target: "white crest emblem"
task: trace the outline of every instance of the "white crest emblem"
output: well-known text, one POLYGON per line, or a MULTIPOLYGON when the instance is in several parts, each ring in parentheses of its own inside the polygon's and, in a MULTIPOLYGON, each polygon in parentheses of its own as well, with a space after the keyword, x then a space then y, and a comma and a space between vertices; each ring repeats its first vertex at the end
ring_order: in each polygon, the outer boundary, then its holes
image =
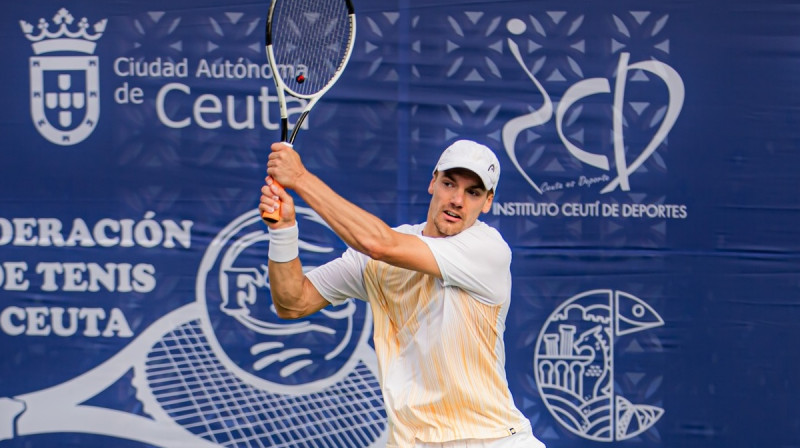
POLYGON ((63 146, 74 145, 86 139, 96 127, 100 110, 98 57, 93 55, 97 41, 105 30, 107 18, 92 25, 93 32, 87 31, 90 26, 85 16, 77 23, 78 31, 69 29, 75 18, 63 7, 53 18, 53 23, 59 28, 54 31, 50 31, 50 23, 41 17, 37 27, 21 19, 20 24, 27 39, 31 41, 35 56, 30 57, 30 85, 31 113, 34 125, 41 135, 51 142, 63 146), (38 28, 38 34, 34 34, 34 28, 38 28))

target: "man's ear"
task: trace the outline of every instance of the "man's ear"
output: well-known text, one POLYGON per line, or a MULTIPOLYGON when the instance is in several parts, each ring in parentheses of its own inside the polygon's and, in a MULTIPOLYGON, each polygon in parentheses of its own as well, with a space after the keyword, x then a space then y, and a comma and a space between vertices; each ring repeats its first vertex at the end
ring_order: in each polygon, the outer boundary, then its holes
POLYGON ((434 172, 428 188, 428 193, 432 195, 433 194, 434 184, 435 183, 438 172, 434 172))
POLYGON ((494 193, 495 192, 491 191, 489 193, 488 191, 487 199, 482 209, 482 213, 487 213, 491 210, 492 202, 493 204, 494 193))

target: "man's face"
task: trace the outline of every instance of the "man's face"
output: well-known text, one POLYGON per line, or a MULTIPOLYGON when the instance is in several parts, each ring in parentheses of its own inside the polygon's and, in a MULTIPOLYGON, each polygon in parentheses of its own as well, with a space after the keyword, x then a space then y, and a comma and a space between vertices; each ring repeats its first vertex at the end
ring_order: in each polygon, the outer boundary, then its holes
POLYGON ((475 173, 464 169, 455 169, 435 173, 429 185, 428 191, 432 196, 429 208, 427 224, 423 232, 425 236, 436 237, 451 236, 457 234, 473 225, 481 213, 485 213, 490 210, 494 194, 485 189, 481 180, 475 173))

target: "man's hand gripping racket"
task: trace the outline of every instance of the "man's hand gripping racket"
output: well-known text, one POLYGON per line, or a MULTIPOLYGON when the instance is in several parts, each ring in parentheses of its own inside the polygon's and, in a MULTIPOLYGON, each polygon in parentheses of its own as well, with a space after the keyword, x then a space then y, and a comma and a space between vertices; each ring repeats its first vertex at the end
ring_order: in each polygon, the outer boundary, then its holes
MULTIPOLYGON (((273 0, 269 12, 266 29, 266 51, 276 87, 281 118, 281 140, 291 145, 309 112, 319 100, 335 83, 344 71, 353 49, 356 26, 354 10, 351 0, 273 0), (286 100, 286 94, 308 100, 290 135, 286 100)), ((269 222, 278 222, 280 215, 280 202, 272 212, 262 212, 262 218, 269 222)))

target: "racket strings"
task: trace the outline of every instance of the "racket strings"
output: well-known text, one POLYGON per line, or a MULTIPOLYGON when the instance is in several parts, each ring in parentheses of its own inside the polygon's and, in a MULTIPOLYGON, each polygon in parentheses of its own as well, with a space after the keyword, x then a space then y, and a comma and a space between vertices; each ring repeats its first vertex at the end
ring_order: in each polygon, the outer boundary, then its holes
POLYGON ((333 79, 345 61, 352 33, 346 2, 339 0, 280 0, 275 3, 272 21, 272 46, 279 72, 274 75, 280 76, 288 88, 301 95, 311 95, 324 89, 333 79))
POLYGON ((192 321, 174 330, 156 343, 149 354, 144 372, 150 391, 162 409, 177 423, 196 435, 227 447, 291 447, 302 446, 317 447, 368 446, 378 439, 385 430, 386 416, 376 377, 365 364, 359 363, 352 373, 337 383, 320 392, 297 396, 272 393, 244 382, 220 362, 203 333, 199 321, 192 321))

